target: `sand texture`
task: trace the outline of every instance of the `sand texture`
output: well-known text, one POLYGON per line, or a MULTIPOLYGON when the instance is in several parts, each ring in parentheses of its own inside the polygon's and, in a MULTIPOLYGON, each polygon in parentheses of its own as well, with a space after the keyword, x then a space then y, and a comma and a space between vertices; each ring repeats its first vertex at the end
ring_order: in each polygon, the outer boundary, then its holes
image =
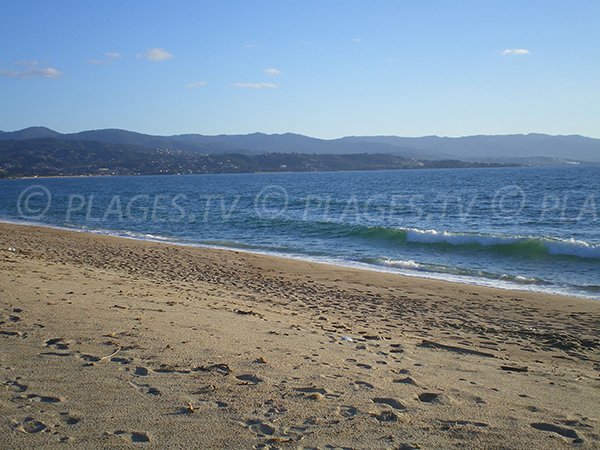
POLYGON ((600 301, 483 288, 228 251, 193 248, 0 223, 0 448, 236 448, 406 449, 417 448, 600 448, 600 301))

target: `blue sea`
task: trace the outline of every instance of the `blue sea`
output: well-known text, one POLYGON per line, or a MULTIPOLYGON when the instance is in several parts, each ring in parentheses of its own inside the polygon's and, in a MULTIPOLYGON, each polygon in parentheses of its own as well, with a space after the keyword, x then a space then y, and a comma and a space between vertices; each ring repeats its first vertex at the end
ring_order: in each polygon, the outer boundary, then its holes
POLYGON ((350 172, 187 175, 0 180, 0 220, 57 227, 145 240, 162 241, 186 245, 234 249, 415 276, 449 280, 481 285, 575 295, 600 299, 600 167, 573 167, 560 168, 520 168, 450 169, 350 172))

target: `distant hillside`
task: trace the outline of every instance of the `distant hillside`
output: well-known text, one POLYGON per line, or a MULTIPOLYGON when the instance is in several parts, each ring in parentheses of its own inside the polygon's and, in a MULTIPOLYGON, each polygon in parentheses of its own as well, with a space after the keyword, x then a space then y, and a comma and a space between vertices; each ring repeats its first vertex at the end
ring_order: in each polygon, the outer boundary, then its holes
POLYGON ((565 136, 554 136, 542 134, 529 134, 525 135, 479 136, 471 136, 455 138, 432 136, 416 138, 407 138, 391 136, 358 137, 342 138, 350 142, 362 142, 379 143, 429 152, 442 157, 452 157, 467 160, 479 160, 486 161, 513 158, 526 158, 537 157, 600 162, 600 140, 577 135, 565 136))
POLYGON ((409 158, 437 160, 448 159, 489 162, 520 162, 525 158, 535 165, 535 161, 543 161, 558 164, 580 161, 600 162, 600 140, 577 135, 567 136, 554 136, 541 134, 485 136, 471 136, 455 138, 432 136, 412 138, 393 136, 355 136, 329 140, 314 138, 292 133, 270 134, 257 133, 242 135, 224 135, 210 136, 195 134, 167 136, 156 136, 116 129, 92 130, 69 134, 61 134, 44 127, 33 127, 13 132, 0 132, 0 140, 26 140, 38 138, 52 138, 67 141, 91 141, 119 145, 132 145, 149 149, 176 150, 207 154, 223 154, 227 153, 246 154, 280 153, 329 154, 350 154, 373 153, 398 155, 409 158))
POLYGON ((41 138, 59 138, 63 135, 57 132, 45 127, 30 127, 25 129, 17 131, 11 132, 6 132, 0 131, 0 140, 23 140, 41 138))
POLYGON ((34 127, 15 132, 0 134, 0 140, 21 140, 35 138, 59 138, 65 140, 92 141, 114 144, 134 145, 147 148, 158 149, 182 150, 186 151, 211 154, 234 153, 316 153, 339 154, 362 153, 400 153, 404 150, 411 153, 411 149, 403 149, 383 143, 351 142, 346 142, 339 140, 324 140, 291 133, 269 135, 262 133, 256 133, 244 135, 227 135, 207 136, 195 134, 189 134, 169 136, 156 136, 116 129, 92 130, 69 134, 60 134, 52 130, 42 127, 34 127))
POLYGON ((412 159, 390 154, 349 154, 343 155, 287 153, 241 154, 206 154, 181 150, 151 149, 137 145, 49 138, 23 140, 0 140, 0 177, 80 175, 119 175, 254 172, 309 171, 364 170, 454 167, 487 167, 491 165, 456 161, 429 161, 412 159))

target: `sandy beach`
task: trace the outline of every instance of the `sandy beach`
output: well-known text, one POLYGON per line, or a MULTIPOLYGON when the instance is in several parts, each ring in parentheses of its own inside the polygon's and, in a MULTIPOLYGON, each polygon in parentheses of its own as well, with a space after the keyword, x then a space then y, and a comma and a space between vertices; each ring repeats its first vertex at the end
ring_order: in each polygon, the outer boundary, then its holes
POLYGON ((143 446, 157 448, 309 448, 397 449, 462 447, 471 448, 600 448, 600 301, 487 288, 359 270, 237 252, 186 247, 35 227, 0 224, 0 448, 114 448, 143 446))

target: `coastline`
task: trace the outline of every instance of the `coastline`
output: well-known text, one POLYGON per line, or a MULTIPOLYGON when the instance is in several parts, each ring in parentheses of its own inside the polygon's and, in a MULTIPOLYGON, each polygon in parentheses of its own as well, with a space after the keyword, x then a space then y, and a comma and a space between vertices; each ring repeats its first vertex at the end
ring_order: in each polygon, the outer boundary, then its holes
POLYGON ((126 231, 114 231, 110 230, 70 228, 62 226, 5 219, 0 219, 0 226, 3 224, 38 228, 111 237, 119 239, 125 239, 193 248, 250 254, 272 258, 296 261, 303 263, 314 264, 378 273, 390 274, 396 276, 414 278, 418 278, 446 283, 488 288, 506 291, 529 292, 552 296, 580 298, 600 301, 600 294, 596 295, 586 294, 554 288, 546 288, 542 285, 528 284, 518 284, 514 282, 501 279, 488 279, 443 273, 393 268, 326 257, 309 257, 305 255, 298 255, 272 252, 264 250, 222 246, 190 242, 179 242, 168 237, 158 236, 147 233, 137 233, 126 231))
POLYGON ((96 447, 147 443, 158 446, 250 447, 263 444, 287 448, 333 445, 359 448, 438 447, 455 445, 548 448, 570 448, 575 441, 590 447, 600 445, 599 389, 600 383, 600 303, 590 299, 499 289, 321 264, 237 251, 184 246, 48 228, 0 223, 0 278, 2 358, 0 408, 2 414, 0 446, 12 448, 56 444, 96 447))

